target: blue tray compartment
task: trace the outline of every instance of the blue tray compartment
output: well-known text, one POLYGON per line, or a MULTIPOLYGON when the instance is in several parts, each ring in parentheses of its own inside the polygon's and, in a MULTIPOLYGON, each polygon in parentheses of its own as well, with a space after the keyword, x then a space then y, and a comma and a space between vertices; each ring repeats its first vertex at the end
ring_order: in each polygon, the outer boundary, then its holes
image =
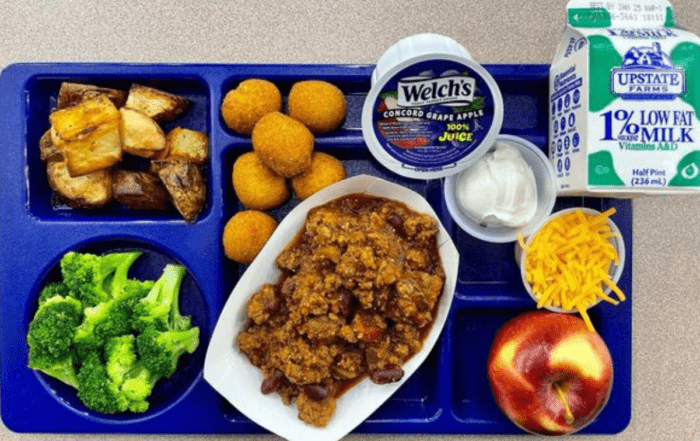
MULTIPOLYGON (((424 195, 435 209, 461 254, 459 279, 450 316, 435 349, 410 380, 355 431, 359 433, 423 433, 512 434, 524 433, 508 421, 494 402, 486 375, 486 358, 496 331, 510 319, 534 307, 522 286, 514 258, 513 244, 488 244, 463 233, 450 218, 442 198, 442 180, 422 181, 406 179, 386 170, 369 153, 362 138, 360 116, 373 65, 222 65, 68 64, 16 64, 5 69, 0 78, 0 96, 4 110, 0 128, 0 208, 0 302, 2 419, 15 432, 88 433, 264 433, 263 429, 248 420, 201 379, 205 346, 229 294, 245 268, 225 259, 219 238, 225 222, 241 208, 231 185, 231 169, 236 158, 251 149, 250 139, 226 128, 218 108, 226 92, 243 79, 254 77, 275 81, 285 97, 294 82, 305 79, 322 79, 338 84, 348 99, 348 116, 339 131, 316 137, 316 148, 344 160, 349 176, 366 173, 402 184, 424 195), (82 409, 69 388, 27 368, 26 334, 42 283, 58 276, 55 264, 63 253, 71 249, 102 250, 135 247, 146 251, 146 260, 135 271, 137 277, 153 277, 166 261, 175 260, 187 265, 190 274, 182 309, 194 316, 202 330, 203 344, 189 361, 182 377, 159 387, 151 410, 141 416, 97 416, 82 409), (194 104, 184 117, 166 126, 166 130, 177 125, 208 132, 212 157, 206 171, 208 192, 206 208, 196 223, 188 226, 176 213, 140 213, 116 205, 97 211, 82 212, 52 205, 52 197, 38 153, 38 140, 49 126, 48 119, 62 81, 83 82, 126 89, 133 81, 187 96, 194 104)), ((632 205, 629 200, 578 198, 559 198, 555 209, 581 205, 603 210, 613 206, 619 211, 614 217, 626 242, 627 258, 620 285, 629 300, 615 307, 603 303, 591 311, 593 321, 611 351, 615 372, 614 386, 610 400, 601 415, 580 434, 608 434, 623 431, 631 418, 632 205)), ((547 152, 548 114, 548 65, 486 65, 501 88, 505 105, 503 133, 525 137, 547 152)), ((279 220, 299 202, 294 198, 271 213, 279 220)))

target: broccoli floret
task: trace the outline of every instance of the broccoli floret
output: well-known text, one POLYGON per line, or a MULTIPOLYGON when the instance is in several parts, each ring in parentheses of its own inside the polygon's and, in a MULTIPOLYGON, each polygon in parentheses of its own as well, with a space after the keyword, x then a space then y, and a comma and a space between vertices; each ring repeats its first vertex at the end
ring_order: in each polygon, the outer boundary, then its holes
POLYGON ((151 327, 161 330, 185 330, 191 327, 191 318, 181 316, 179 310, 179 292, 186 270, 182 265, 168 264, 164 269, 162 274, 148 294, 135 307, 132 324, 134 329, 141 331, 151 327))
POLYGON ((141 299, 146 296, 155 283, 154 281, 140 281, 126 278, 126 271, 119 270, 114 276, 114 283, 119 286, 114 291, 114 297, 93 307, 85 308, 85 319, 76 330, 74 340, 77 351, 81 357, 90 352, 103 347, 110 338, 130 334, 132 330, 132 320, 134 313, 134 309, 141 299))
POLYGON ((29 355, 29 367, 36 370, 40 371, 69 385, 77 389, 78 381, 75 366, 74 358, 71 354, 63 358, 55 360, 52 364, 48 364, 46 360, 31 353, 29 355))
POLYGON ((39 304, 43 304, 47 300, 51 298, 56 296, 65 297, 72 297, 70 291, 65 283, 61 282, 54 282, 46 285, 41 291, 39 297, 39 304))
POLYGON ((137 362, 136 366, 128 373, 121 387, 122 392, 129 401, 129 410, 138 413, 144 412, 150 407, 147 399, 151 394, 154 387, 159 378, 158 376, 154 375, 141 363, 137 362))
POLYGON ((108 340, 105 348, 106 364, 107 373, 110 379, 120 386, 121 386, 127 375, 134 367, 137 359, 135 343, 135 337, 131 334, 115 337, 108 340))
POLYGON ((77 395, 86 407, 99 412, 111 414, 123 412, 128 409, 129 401, 121 391, 119 385, 112 380, 108 374, 107 369, 97 352, 91 352, 85 357, 77 375, 78 385, 77 395))
POLYGON ((154 375, 161 377, 170 377, 176 370, 179 359, 185 352, 193 353, 199 345, 199 328, 197 327, 182 331, 160 331, 153 327, 149 327, 137 337, 137 346, 139 357, 145 367, 154 375))
POLYGON ((145 412, 149 407, 148 399, 155 384, 159 378, 151 375, 137 360, 135 341, 135 336, 130 334, 125 336, 115 337, 108 341, 105 349, 107 374, 113 383, 119 387, 120 392, 127 400, 128 409, 133 412, 138 413, 145 412))
MULTIPOLYGON (((183 316, 180 314, 179 301, 179 292, 182 281, 182 277, 180 277, 175 290, 176 291, 172 302, 169 321, 168 330, 183 331, 192 328, 191 317, 187 316, 183 316)), ((184 270, 184 266, 182 270, 184 276, 185 268, 184 270)))
POLYGON ((84 308, 85 320, 75 329, 74 341, 75 347, 81 359, 90 352, 104 348, 107 342, 110 338, 128 334, 131 328, 129 318, 117 314, 117 301, 103 302, 94 307, 84 308))
POLYGON ((142 253, 139 250, 130 252, 112 253, 101 256, 88 253, 69 252, 64 255, 60 263, 64 283, 73 294, 87 306, 95 306, 112 298, 115 292, 119 291, 127 279, 127 273, 132 264, 142 253))
POLYGON ((30 368, 39 370, 66 383, 74 386, 77 382, 73 365, 73 355, 72 346, 73 336, 76 328, 81 321, 83 316, 82 304, 76 299, 69 297, 53 296, 42 303, 37 310, 29 327, 27 338, 29 349, 28 363, 30 368))

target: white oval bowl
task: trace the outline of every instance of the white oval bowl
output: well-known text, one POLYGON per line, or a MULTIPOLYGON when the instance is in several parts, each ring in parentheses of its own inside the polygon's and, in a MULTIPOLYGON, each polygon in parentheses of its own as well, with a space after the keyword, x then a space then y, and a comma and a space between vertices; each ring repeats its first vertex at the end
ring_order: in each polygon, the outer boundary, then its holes
POLYGON ((420 366, 433 348, 445 324, 453 300, 459 262, 459 255, 450 237, 432 208, 422 196, 402 186, 367 175, 360 175, 337 183, 320 191, 302 202, 284 218, 257 257, 240 279, 229 296, 212 335, 206 356, 204 368, 204 379, 239 411, 258 425, 290 441, 338 441, 361 423, 386 401, 420 366), (281 274, 275 263, 277 257, 287 244, 293 240, 305 221, 310 209, 342 196, 354 193, 360 193, 379 196, 403 202, 414 210, 433 216, 439 223, 438 243, 440 254, 446 277, 436 319, 424 341, 422 349, 401 366, 405 373, 400 381, 385 385, 376 385, 366 378, 347 391, 338 399, 335 413, 326 427, 320 428, 309 425, 298 419, 296 406, 285 406, 277 394, 262 395, 260 386, 264 378, 259 368, 252 365, 244 354, 237 349, 235 339, 247 321, 246 304, 251 295, 261 288, 263 284, 277 282, 281 274))

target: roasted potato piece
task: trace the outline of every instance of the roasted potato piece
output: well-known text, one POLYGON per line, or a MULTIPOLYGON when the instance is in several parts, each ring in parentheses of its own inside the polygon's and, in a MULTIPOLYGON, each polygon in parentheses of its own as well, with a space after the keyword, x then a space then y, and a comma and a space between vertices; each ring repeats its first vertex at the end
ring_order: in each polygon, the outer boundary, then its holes
POLYGON ((169 193, 176 208, 187 222, 193 222, 203 207, 206 199, 206 184, 204 178, 198 165, 189 162, 167 161, 167 164, 162 164, 157 173, 169 193))
POLYGON ((99 95, 98 97, 82 102, 74 106, 52 112, 49 117, 52 125, 52 140, 58 149, 63 153, 69 173, 74 177, 90 173, 94 171, 110 167, 122 159, 122 151, 119 130, 120 115, 119 111, 105 95, 99 95))
POLYGON ((174 160, 155 160, 155 159, 150 161, 147 171, 149 174, 153 174, 154 176, 158 176, 159 171, 163 168, 167 166, 180 161, 174 160))
POLYGON ((159 159, 169 159, 178 160, 200 164, 206 163, 208 159, 209 149, 208 137, 206 133, 192 130, 180 127, 176 127, 166 134, 166 147, 164 152, 158 156, 159 159))
POLYGON ((157 89, 135 84, 130 88, 125 107, 131 109, 138 111, 152 118, 159 123, 171 121, 181 115, 189 107, 190 103, 186 98, 165 92, 157 89))
POLYGON ((63 161, 63 155, 53 142, 51 135, 51 131, 49 128, 42 136, 39 141, 40 156, 41 162, 63 161))
POLYGON ((169 195, 158 177, 144 172, 123 170, 116 170, 113 174, 113 191, 115 200, 131 208, 139 210, 166 210, 168 207, 169 195))
POLYGON ((60 87, 57 100, 56 108, 61 109, 73 106, 82 102, 96 97, 100 95, 104 95, 108 97, 117 108, 122 107, 126 101, 128 95, 125 91, 116 89, 100 87, 93 85, 68 82, 63 82, 60 87))
POLYGON ((135 155, 147 158, 152 158, 165 151, 166 145, 166 139, 163 131, 159 125, 151 118, 137 111, 129 109, 123 108, 118 110, 121 114, 121 119, 120 123, 122 148, 124 152, 135 155))
POLYGON ((122 160, 122 152, 119 129, 119 121, 116 120, 111 122, 105 123, 90 131, 86 135, 76 139, 68 141, 64 141, 59 147, 64 155, 69 173, 74 177, 90 173, 99 170, 108 168, 122 160))
POLYGON ((67 164, 61 161, 52 161, 47 164, 47 175, 49 184, 52 189, 65 200, 68 205, 74 208, 98 208, 104 206, 112 200, 113 196, 112 181, 110 170, 101 170, 88 174, 76 177, 71 177, 68 171, 67 164))
POLYGON ((49 129, 50 136, 52 144, 58 149, 58 145, 61 144, 62 140, 61 139, 58 135, 55 128, 52 125, 49 129))
POLYGON ((120 119, 120 115, 119 111, 109 99, 105 95, 100 95, 92 99, 84 101, 74 106, 54 111, 49 115, 50 122, 55 131, 55 135, 58 139, 66 141, 79 137, 92 130, 104 123, 120 119))

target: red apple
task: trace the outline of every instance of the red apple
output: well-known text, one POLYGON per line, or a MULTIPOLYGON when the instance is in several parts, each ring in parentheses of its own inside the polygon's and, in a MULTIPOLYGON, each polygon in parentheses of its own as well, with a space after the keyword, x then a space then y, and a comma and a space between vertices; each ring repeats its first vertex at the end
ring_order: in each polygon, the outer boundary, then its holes
POLYGON ((605 343, 597 333, 588 330, 582 319, 572 315, 538 311, 523 314, 506 323, 498 332, 492 346, 488 361, 488 376, 496 402, 509 419, 523 429, 536 434, 561 435, 577 431, 592 421, 603 409, 611 393, 613 374, 612 359, 605 343))

